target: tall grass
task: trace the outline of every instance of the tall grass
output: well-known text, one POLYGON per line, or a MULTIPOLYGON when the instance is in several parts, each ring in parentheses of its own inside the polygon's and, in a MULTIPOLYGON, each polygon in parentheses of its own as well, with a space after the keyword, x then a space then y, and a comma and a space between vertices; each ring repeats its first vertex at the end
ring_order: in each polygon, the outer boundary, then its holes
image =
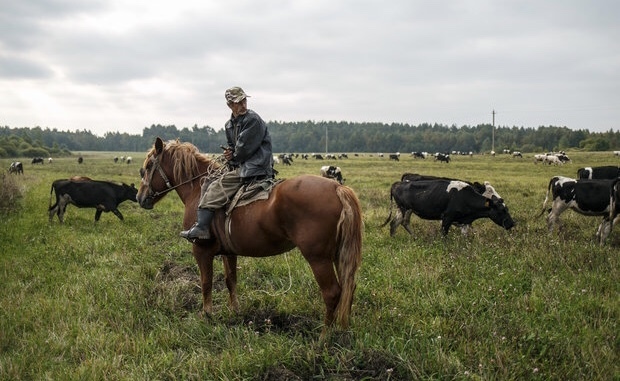
MULTIPOLYGON (((17 209, 3 213, 0 225, 0 283, 0 379, 22 380, 39 379, 132 379, 259 380, 324 379, 380 380, 437 379, 548 379, 618 380, 619 260, 620 234, 616 228, 606 246, 600 248, 593 237, 600 218, 581 216, 569 211, 562 215, 564 230, 549 235, 543 217, 538 217, 551 175, 575 176, 578 166, 618 164, 610 153, 569 153, 574 162, 561 167, 534 165, 531 158, 513 159, 507 156, 456 157, 448 164, 402 156, 399 162, 368 155, 335 161, 362 202, 365 224, 363 257, 349 331, 334 331, 325 341, 319 340, 324 309, 316 282, 298 251, 265 259, 239 258, 240 314, 229 311, 221 266, 217 260, 213 316, 204 320, 198 314, 201 304, 198 272, 188 243, 178 237, 184 208, 175 194, 170 194, 152 210, 143 210, 130 201, 120 205, 125 221, 105 212, 96 224, 93 210, 68 207, 64 225, 47 219, 50 185, 54 179, 77 175, 138 184, 138 170, 145 153, 132 153, 134 164, 113 164, 113 153, 82 153, 86 161, 80 165, 73 158, 60 158, 50 165, 25 165, 25 175, 9 179, 25 191, 17 209), (400 228, 392 238, 387 227, 379 228, 389 212, 389 186, 407 171, 479 181, 489 180, 505 200, 518 226, 509 233, 486 219, 474 222, 474 234, 463 237, 455 227, 442 239, 439 222, 412 218, 413 238, 400 228)), ((278 166, 282 178, 304 173, 316 173, 324 162, 296 159, 292 166, 278 166)))

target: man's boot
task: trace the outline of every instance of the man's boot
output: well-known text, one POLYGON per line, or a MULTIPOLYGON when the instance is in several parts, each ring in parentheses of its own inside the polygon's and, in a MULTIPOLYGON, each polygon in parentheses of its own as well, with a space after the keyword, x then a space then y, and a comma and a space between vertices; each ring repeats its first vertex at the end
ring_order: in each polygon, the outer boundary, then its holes
POLYGON ((198 239, 210 239, 211 237, 209 230, 210 226, 212 220, 214 215, 214 211, 209 209, 199 208, 197 210, 197 221, 189 230, 181 231, 180 236, 190 241, 198 239))

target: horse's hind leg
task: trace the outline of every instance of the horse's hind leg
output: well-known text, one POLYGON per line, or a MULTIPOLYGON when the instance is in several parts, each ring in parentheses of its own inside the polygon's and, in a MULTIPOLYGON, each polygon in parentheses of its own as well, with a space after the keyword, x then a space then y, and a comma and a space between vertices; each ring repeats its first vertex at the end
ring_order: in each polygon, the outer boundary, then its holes
POLYGON ((237 282, 237 256, 222 256, 223 265, 225 274, 225 280, 229 293, 229 303, 230 307, 234 312, 239 313, 239 305, 236 288, 237 282))
POLYGON ((321 291, 322 297, 326 307, 324 323, 326 327, 332 325, 335 317, 335 313, 341 294, 341 288, 334 270, 334 264, 331 259, 327 257, 311 261, 304 253, 304 257, 309 261, 312 271, 321 291))

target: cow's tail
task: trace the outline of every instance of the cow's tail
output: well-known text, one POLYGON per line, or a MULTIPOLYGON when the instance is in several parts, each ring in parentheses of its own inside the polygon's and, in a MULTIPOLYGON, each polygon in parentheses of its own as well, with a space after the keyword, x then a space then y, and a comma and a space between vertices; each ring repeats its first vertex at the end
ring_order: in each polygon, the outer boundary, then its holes
POLYGON ((54 184, 52 184, 51 187, 50 191, 50 195, 48 207, 48 211, 52 210, 56 205, 52 206, 52 195, 54 192, 54 184))
POLYGON ((339 221, 337 227, 337 237, 338 246, 336 258, 336 266, 341 289, 340 299, 336 308, 335 315, 336 322, 343 328, 348 328, 349 321, 356 283, 356 273, 361 265, 362 237, 363 224, 361 206, 359 200, 351 188, 344 186, 337 186, 336 192, 342 204, 342 209, 339 221))
POLYGON ((553 177, 549 182, 547 189, 546 195, 542 205, 542 209, 541 212, 535 217, 539 217, 543 215, 545 211, 545 207, 548 200, 552 185, 557 179, 557 177, 553 177))
POLYGON ((393 193, 391 189, 390 194, 390 201, 389 212, 388 216, 384 222, 384 223, 379 226, 382 227, 383 227, 389 223, 387 222, 390 222, 392 218, 393 206, 394 202, 393 201, 393 193))

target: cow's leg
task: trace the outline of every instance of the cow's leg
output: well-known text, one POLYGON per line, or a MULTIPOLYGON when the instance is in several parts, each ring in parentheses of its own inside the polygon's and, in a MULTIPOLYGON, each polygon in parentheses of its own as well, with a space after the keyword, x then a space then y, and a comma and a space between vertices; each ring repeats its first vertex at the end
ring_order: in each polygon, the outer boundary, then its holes
POLYGON ((603 246, 612 229, 612 223, 607 216, 605 216, 602 221, 597 230, 596 236, 599 240, 599 245, 603 246))
POLYGON ((471 233, 472 229, 472 225, 470 224, 460 224, 459 228, 460 226, 461 233, 463 236, 467 236, 471 233))
POLYGON ((547 223, 549 231, 552 232, 556 225, 561 230, 561 223, 559 217, 569 206, 564 202, 557 198, 552 204, 551 210, 547 218, 547 223))
POLYGON ((394 218, 390 223, 390 236, 394 235, 398 226, 402 224, 403 218, 403 213, 401 209, 397 208, 394 218))
POLYGON ((59 199, 58 206, 57 215, 60 223, 64 223, 64 213, 65 213, 68 202, 67 198, 63 196, 59 199))
POLYGON ((239 304, 236 290, 237 280, 237 256, 231 256, 222 256, 223 265, 224 269, 226 286, 227 286, 229 293, 229 305, 232 310, 237 313, 239 312, 239 304))
POLYGON ((120 211, 117 209, 113 209, 112 212, 121 220, 125 219, 124 218, 120 211))
POLYGON ((443 236, 447 236, 449 229, 453 222, 454 221, 450 218, 445 216, 443 216, 441 221, 442 221, 441 229, 442 233, 443 236))
POLYGON ((410 222, 413 211, 411 210, 407 210, 404 215, 403 220, 401 224, 410 235, 413 235, 413 231, 412 233, 410 222))
POLYGON ((95 215, 95 222, 98 222, 103 211, 102 209, 97 208, 95 215))

